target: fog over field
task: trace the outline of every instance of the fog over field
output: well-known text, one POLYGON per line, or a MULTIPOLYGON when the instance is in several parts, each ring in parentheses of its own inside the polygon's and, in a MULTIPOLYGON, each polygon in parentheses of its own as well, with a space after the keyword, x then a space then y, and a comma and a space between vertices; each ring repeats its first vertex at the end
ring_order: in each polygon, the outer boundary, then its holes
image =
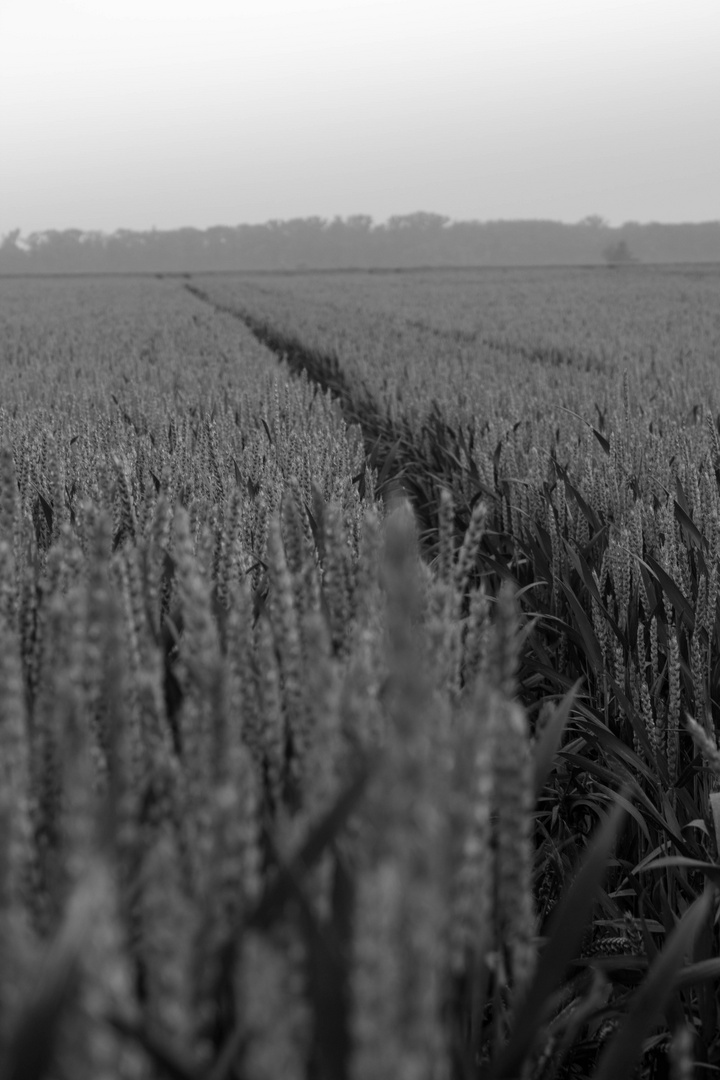
POLYGON ((0 236, 19 228, 24 235, 49 229, 103 230, 196 227, 367 213, 377 221, 423 209, 457 220, 546 219, 575 223, 590 214, 602 214, 613 226, 628 221, 692 222, 718 220, 720 161, 715 137, 720 86, 717 52, 720 10, 714 0, 551 1, 395 0, 388 2, 266 0, 238 5, 225 0, 66 0, 28 0, 0 6, 0 35, 4 44, 0 81, 0 236))

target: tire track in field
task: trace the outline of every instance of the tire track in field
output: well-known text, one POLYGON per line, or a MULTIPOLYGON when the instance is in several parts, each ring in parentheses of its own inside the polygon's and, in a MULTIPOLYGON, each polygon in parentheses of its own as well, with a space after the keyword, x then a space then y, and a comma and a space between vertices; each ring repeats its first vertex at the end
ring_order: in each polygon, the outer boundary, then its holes
POLYGON ((457 483, 461 473, 469 473, 477 489, 476 494, 456 507, 456 528, 463 534, 474 503, 481 494, 495 499, 496 493, 482 488, 472 456, 473 432, 453 429, 445 420, 437 404, 433 403, 426 418, 418 429, 406 416, 393 417, 362 380, 349 378, 336 355, 307 347, 301 340, 256 317, 244 307, 219 303, 196 284, 186 283, 184 288, 216 311, 237 318, 259 342, 287 364, 293 375, 305 373, 310 381, 336 400, 347 423, 358 425, 362 431, 368 467, 377 469, 379 479, 378 494, 384 496, 401 486, 412 502, 420 524, 423 545, 432 551, 437 539, 437 511, 439 490, 444 486, 458 495, 466 486, 457 483))
POLYGON ((355 386, 340 366, 337 356, 308 348, 297 338, 283 333, 266 321, 258 319, 245 309, 217 302, 203 290, 192 284, 185 284, 185 289, 220 313, 232 316, 246 326, 258 341, 279 359, 285 362, 294 374, 306 373, 310 381, 325 391, 329 391, 338 402, 347 421, 361 425, 364 436, 366 424, 369 429, 378 426, 373 421, 373 414, 379 418, 380 410, 368 388, 355 386))

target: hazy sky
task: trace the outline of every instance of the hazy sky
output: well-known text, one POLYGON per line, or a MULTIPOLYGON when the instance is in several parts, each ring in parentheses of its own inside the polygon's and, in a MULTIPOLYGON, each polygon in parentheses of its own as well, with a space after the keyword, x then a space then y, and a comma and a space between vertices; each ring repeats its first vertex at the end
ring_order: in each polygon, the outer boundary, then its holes
POLYGON ((89 229, 199 227, 293 217, 370 214, 377 220, 422 209, 446 214, 455 219, 544 218, 574 221, 595 212, 612 221, 720 220, 720 0, 0 0, 0 233, 74 227, 89 229))

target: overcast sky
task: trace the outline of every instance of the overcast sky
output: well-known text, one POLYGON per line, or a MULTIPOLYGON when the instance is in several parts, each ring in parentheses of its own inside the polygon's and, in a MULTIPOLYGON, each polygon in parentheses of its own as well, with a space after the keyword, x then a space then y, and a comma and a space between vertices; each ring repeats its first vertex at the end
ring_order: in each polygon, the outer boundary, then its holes
POLYGON ((720 0, 0 0, 0 236, 17 226, 25 233, 48 228, 136 229, 260 222, 275 218, 369 214, 377 220, 418 210, 441 212, 454 219, 549 218, 573 222, 595 212, 618 224, 627 220, 687 221, 720 220, 720 0))

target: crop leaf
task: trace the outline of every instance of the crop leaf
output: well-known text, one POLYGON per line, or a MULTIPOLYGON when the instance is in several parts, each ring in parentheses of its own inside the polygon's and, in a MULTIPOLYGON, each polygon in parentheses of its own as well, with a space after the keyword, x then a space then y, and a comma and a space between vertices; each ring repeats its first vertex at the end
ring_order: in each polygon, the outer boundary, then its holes
POLYGON ((535 747, 534 760, 534 788, 536 801, 541 793, 549 775, 575 700, 580 684, 578 679, 555 708, 535 747))
POLYGON ((709 913, 714 893, 713 888, 706 888, 702 895, 692 904, 670 935, 665 946, 652 965, 643 983, 634 996, 625 1020, 603 1053, 592 1080, 615 1080, 622 1076, 631 1076, 643 1049, 644 1041, 663 1012, 676 988, 685 956, 691 951, 694 939, 709 913))
POLYGON ((524 1064, 547 1023, 547 1012, 552 996, 578 952, 600 890, 609 857, 624 816, 624 810, 616 804, 599 829, 590 846, 580 869, 551 916, 547 941, 540 956, 535 976, 524 999, 520 1004, 507 1042, 490 1073, 491 1080, 511 1080, 521 1074, 524 1064))

